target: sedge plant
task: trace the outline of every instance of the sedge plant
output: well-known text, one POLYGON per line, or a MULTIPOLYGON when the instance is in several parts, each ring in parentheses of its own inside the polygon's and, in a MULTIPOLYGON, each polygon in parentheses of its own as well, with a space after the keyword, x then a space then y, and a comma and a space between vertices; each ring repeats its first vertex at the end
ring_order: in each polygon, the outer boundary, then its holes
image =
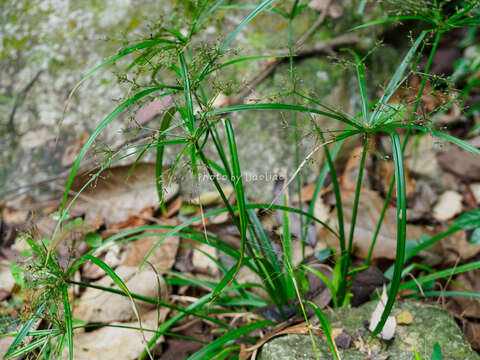
MULTIPOLYGON (((390 280, 387 305, 371 337, 380 333, 391 311, 399 290, 413 287, 462 272, 480 268, 480 261, 428 274, 414 281, 403 282, 406 261, 453 231, 474 226, 480 217, 478 210, 465 215, 469 220, 440 235, 422 241, 407 250, 405 170, 403 153, 409 133, 423 133, 443 139, 478 155, 480 151, 468 143, 417 120, 417 113, 440 36, 453 28, 479 25, 478 16, 472 18, 475 4, 444 15, 439 7, 425 5, 421 13, 401 15, 364 24, 360 28, 393 21, 410 20, 426 22, 427 27, 414 36, 411 46, 399 63, 392 77, 377 100, 372 102, 365 75, 365 60, 352 49, 348 49, 356 75, 361 103, 359 114, 349 114, 302 92, 295 82, 293 25, 295 18, 306 7, 297 0, 286 10, 274 7, 274 0, 265 0, 254 6, 235 5, 249 13, 221 44, 205 54, 194 45, 196 37, 218 10, 232 8, 224 0, 199 2, 187 32, 163 25, 149 37, 123 49, 94 68, 77 84, 72 92, 87 79, 109 64, 135 55, 125 69, 125 75, 137 70, 139 80, 132 86, 132 94, 104 119, 93 132, 79 153, 66 184, 58 223, 50 242, 39 248, 32 239, 32 248, 36 249, 38 267, 46 269, 63 269, 56 276, 55 295, 42 302, 15 336, 14 342, 3 358, 11 358, 42 347, 56 339, 57 350, 67 346, 70 359, 73 359, 73 329, 90 325, 75 325, 71 315, 68 288, 73 284, 91 287, 128 297, 132 303, 143 301, 173 309, 177 313, 154 329, 144 329, 137 310, 139 326, 133 330, 153 333, 140 358, 150 357, 157 341, 161 335, 177 336, 168 330, 184 318, 191 315, 207 320, 225 330, 225 334, 206 345, 188 359, 225 358, 241 350, 234 340, 256 329, 271 325, 271 321, 258 320, 235 328, 211 314, 229 309, 252 309, 274 304, 283 320, 289 318, 286 309, 296 303, 308 324, 306 308, 310 307, 318 318, 326 335, 334 358, 339 358, 327 318, 316 304, 302 300, 305 292, 302 282, 306 271, 311 271, 323 279, 332 293, 334 306, 348 306, 351 281, 359 269, 352 266, 356 222, 363 174, 371 138, 378 134, 386 134, 390 140, 395 171, 364 268, 370 265, 372 252, 391 195, 395 190, 397 215, 397 241, 395 262, 388 273, 390 280), (153 99, 172 98, 174 103, 164 112, 159 128, 152 134, 154 141, 121 149, 127 154, 109 157, 84 188, 98 177, 102 170, 130 156, 136 156, 134 166, 148 150, 156 151, 156 179, 160 208, 164 211, 163 185, 183 160, 187 162, 194 178, 201 167, 207 171, 225 206, 204 213, 175 226, 153 224, 123 231, 104 240, 102 246, 124 243, 148 236, 158 236, 158 241, 146 256, 141 267, 146 266, 149 256, 167 237, 176 236, 212 246, 232 259, 235 263, 228 268, 213 257, 223 275, 219 282, 206 281, 174 271, 165 272, 166 283, 174 285, 188 285, 202 288, 207 294, 185 307, 159 299, 148 298, 132 293, 114 271, 98 257, 96 245, 86 254, 76 259, 65 269, 58 264, 55 247, 73 201, 68 199, 71 186, 83 160, 99 136, 113 119, 130 107, 153 99), (339 123, 344 127, 333 135, 317 126, 314 130, 321 141, 314 151, 324 150, 327 159, 318 178, 313 198, 307 211, 289 206, 287 185, 282 193, 283 204, 251 204, 247 199, 238 152, 238 145, 231 114, 242 111, 291 112, 295 124, 298 116, 322 115, 339 123), (289 51, 290 89, 287 102, 240 104, 216 109, 212 105, 217 94, 212 74, 241 63, 277 56, 263 55, 236 58, 224 61, 233 40, 252 19, 262 12, 286 18, 289 28, 289 51), (308 266, 295 267, 292 261, 289 213, 298 213, 302 221, 302 243, 304 247, 308 226, 315 221, 336 237, 340 247, 331 281, 308 266), (341 191, 334 162, 345 139, 358 137, 363 145, 350 227, 347 233, 343 214, 341 191), (240 233, 241 243, 239 249, 207 232, 194 230, 190 227, 194 222, 227 212, 240 233), (405 105, 390 104, 391 97, 408 79, 423 52, 429 48, 428 60, 412 110, 405 105), (337 229, 313 216, 315 201, 329 173, 336 201, 337 229), (74 273, 87 261, 97 264, 114 282, 119 289, 101 287, 71 280, 74 273), (282 254, 278 254, 262 226, 258 211, 283 211, 282 254), (31 330, 36 320, 51 312, 56 306, 62 309, 63 321, 57 321, 47 330, 31 330), (239 284, 236 279, 241 267, 247 267, 259 276, 261 284, 239 284), (164 153, 167 146, 181 147, 168 174, 164 170, 164 153), (233 186, 236 204, 230 203, 215 175, 222 175, 233 186), (261 287, 268 295, 269 302, 251 292, 251 287, 261 287), (215 157, 207 155, 206 144, 212 144, 216 152, 215 157), (399 131, 407 131, 406 140, 401 141, 399 131), (23 345, 26 336, 31 336, 33 340, 23 345), (167 83, 160 79, 176 79, 167 83)), ((296 188, 300 199, 302 160, 297 149, 295 178, 288 181, 296 180, 296 188)))

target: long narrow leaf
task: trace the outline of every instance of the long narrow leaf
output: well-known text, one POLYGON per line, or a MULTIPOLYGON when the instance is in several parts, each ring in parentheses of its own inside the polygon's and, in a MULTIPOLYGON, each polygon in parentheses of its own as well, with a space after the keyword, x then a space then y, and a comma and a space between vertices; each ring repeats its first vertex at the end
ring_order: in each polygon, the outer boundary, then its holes
POLYGON ((243 104, 231 106, 226 108, 222 108, 214 110, 213 114, 218 115, 227 114, 232 112, 250 110, 284 110, 297 111, 317 114, 325 116, 340 121, 357 128, 362 130, 362 126, 346 118, 341 116, 316 109, 303 106, 286 104, 272 103, 260 103, 258 104, 243 104))
POLYGON ((168 110, 163 117, 159 132, 157 143, 158 147, 157 146, 156 162, 155 166, 156 172, 156 181, 157 191, 159 203, 163 211, 165 208, 163 197, 163 164, 164 146, 162 146, 162 143, 165 138, 166 134, 165 133, 168 128, 170 123, 173 118, 176 111, 176 107, 173 107, 168 110))
POLYGON ((331 329, 331 325, 327 318, 322 311, 318 305, 310 301, 305 302, 308 304, 317 316, 323 330, 331 351, 335 360, 341 360, 338 350, 334 341, 332 337, 331 329))
POLYGON ((381 98, 377 107, 374 111, 371 118, 371 123, 374 127, 376 125, 383 111, 386 104, 387 104, 391 97, 402 83, 402 79, 406 69, 417 50, 417 49, 423 40, 427 32, 423 31, 416 40, 412 47, 409 50, 396 70, 392 78, 388 84, 381 98))
POLYGON ((67 341, 69 352, 69 360, 73 360, 73 335, 72 316, 70 307, 70 303, 68 293, 68 288, 65 283, 62 287, 62 298, 63 302, 66 330, 67 341))
POLYGON ((379 322, 372 333, 372 338, 376 337, 382 330, 392 309, 399 289, 402 276, 402 272, 404 263, 406 242, 406 199, 405 180, 403 156, 401 141, 398 135, 395 131, 390 131, 389 133, 392 145, 395 168, 396 191, 397 199, 397 235, 396 254, 394 270, 392 280, 388 294, 388 299, 379 322))
POLYGON ((102 68, 107 65, 129 54, 139 50, 155 46, 159 44, 174 44, 174 42, 170 40, 164 39, 159 39, 157 40, 151 40, 142 42, 122 50, 116 54, 110 57, 105 60, 100 64, 86 74, 74 87, 71 91, 68 98, 69 100, 73 94, 80 85, 95 73, 102 68))
POLYGON ((6 352, 3 356, 3 360, 9 357, 14 351, 22 342, 29 332, 32 327, 35 323, 37 319, 43 311, 45 307, 45 303, 42 303, 38 308, 31 318, 25 323, 20 331, 6 352))

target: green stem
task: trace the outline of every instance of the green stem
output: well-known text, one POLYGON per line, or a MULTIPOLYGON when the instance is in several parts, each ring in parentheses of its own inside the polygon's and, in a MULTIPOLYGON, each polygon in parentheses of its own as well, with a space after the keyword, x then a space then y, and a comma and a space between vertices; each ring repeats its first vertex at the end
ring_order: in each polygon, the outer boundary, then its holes
POLYGON ((348 253, 351 254, 353 247, 353 240, 354 234, 357 215, 358 209, 359 199, 361 188, 364 166, 365 168, 366 155, 368 151, 369 143, 369 135, 367 134, 366 136, 359 168, 359 170, 356 188, 353 206, 352 215, 348 245, 348 253))

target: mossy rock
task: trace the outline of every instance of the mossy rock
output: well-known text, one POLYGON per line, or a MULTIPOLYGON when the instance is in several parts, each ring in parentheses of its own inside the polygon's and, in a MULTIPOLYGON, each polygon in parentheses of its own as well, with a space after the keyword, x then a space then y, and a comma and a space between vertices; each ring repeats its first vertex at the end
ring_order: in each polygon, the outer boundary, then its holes
MULTIPOLYGON (((330 310, 326 312, 333 329, 339 329, 352 337, 351 346, 346 350, 340 350, 341 358, 345 360, 381 359, 400 360, 410 360, 414 358, 414 347, 423 358, 429 359, 436 341, 440 346, 442 351, 443 359, 454 360, 473 360, 480 359, 479 355, 470 347, 459 328, 448 313, 438 307, 409 302, 403 302, 396 305, 392 312, 395 316, 407 310, 412 316, 414 321, 407 325, 397 325, 394 338, 390 341, 376 340, 369 342, 369 333, 365 325, 369 320, 376 303, 370 303, 358 308, 330 310)), ((309 336, 303 335, 286 335, 272 340, 263 346, 259 359, 264 360, 305 360, 316 359, 314 350, 309 336)), ((320 337, 314 337, 321 359, 333 359, 326 340, 320 337)))

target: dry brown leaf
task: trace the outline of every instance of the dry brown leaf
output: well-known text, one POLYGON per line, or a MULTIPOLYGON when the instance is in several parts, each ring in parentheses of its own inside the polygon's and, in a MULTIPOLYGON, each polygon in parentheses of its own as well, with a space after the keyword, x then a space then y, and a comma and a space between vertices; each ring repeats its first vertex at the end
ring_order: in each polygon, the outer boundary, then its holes
MULTIPOLYGON (((112 224, 124 222, 138 215, 143 210, 147 208, 157 208, 159 204, 158 200, 157 187, 155 181, 155 164, 145 163, 140 163, 136 167, 132 174, 129 176, 131 166, 121 166, 112 168, 104 171, 97 181, 87 187, 71 207, 70 212, 78 214, 85 214, 85 220, 88 224, 97 218, 101 218, 109 227, 112 224)), ((168 201, 178 192, 178 184, 172 183, 168 183, 164 185, 164 200, 168 201)), ((84 174, 77 178, 72 187, 73 192, 77 192, 90 177, 90 174, 84 174)))
MULTIPOLYGON (((73 314, 74 317, 88 322, 107 323, 114 321, 130 321, 136 319, 136 315, 133 309, 132 304, 129 298, 124 296, 111 294, 111 293, 92 288, 87 288, 78 301, 74 303, 73 314)), ((167 288, 163 278, 157 276, 157 274, 146 266, 141 272, 137 273, 138 267, 132 267, 120 266, 115 271, 118 276, 124 281, 128 289, 133 293, 152 298, 157 298, 160 294, 164 300, 168 298, 167 288), (160 281, 160 290, 157 286, 157 281, 160 281)), ((142 301, 137 301, 138 307, 140 314, 145 314, 150 310, 156 306, 142 301)), ((105 277, 92 284, 103 286, 114 286, 110 277, 105 277)))
MULTIPOLYGON (((456 282, 451 284, 449 288, 454 291, 465 291, 465 288, 476 293, 480 293, 480 269, 460 274, 455 278, 456 282), (458 283, 460 286, 455 285, 458 283)), ((460 308, 457 315, 463 318, 465 317, 469 318, 480 319, 480 301, 474 298, 454 297, 455 302, 459 305, 460 308)))
MULTIPOLYGON (((152 233, 152 236, 140 238, 128 244, 128 248, 126 257, 123 263, 126 266, 138 266, 143 262, 146 255, 160 240, 162 235, 167 232, 167 230, 157 229, 158 230, 146 232, 145 234, 152 233)), ((158 272, 171 269, 171 268, 175 262, 177 252, 179 244, 179 238, 175 236, 170 236, 161 242, 147 260, 155 267, 158 272)))
MULTIPOLYGON (((361 258, 366 258, 370 247, 383 206, 384 200, 377 192, 367 189, 361 189, 355 230, 354 235, 354 248, 355 254, 361 258)), ((384 220, 374 249, 372 259, 381 258, 394 259, 397 241, 396 208, 390 207, 386 211, 384 220)), ((354 196, 352 195, 343 201, 343 205, 345 226, 345 233, 349 235, 354 196)), ((424 234, 431 235, 430 231, 423 227, 412 225, 407 225, 407 239, 417 239, 424 234)), ((334 246, 338 246, 338 239, 330 233, 327 236, 327 241, 334 246)), ((332 227, 337 228, 336 219, 332 227)))
MULTIPOLYGON (((383 190, 384 193, 387 193, 390 186, 391 179, 394 177, 395 167, 394 163, 390 161, 382 161, 380 167, 380 177, 383 190)), ((415 180, 411 178, 406 162, 404 167, 405 171, 406 195, 408 197, 414 193, 416 184, 415 180)), ((394 190, 392 193, 392 198, 396 200, 396 193, 394 190)))
POLYGON ((470 243, 467 238, 467 234, 465 230, 460 230, 449 236, 445 238, 440 241, 442 258, 444 264, 452 264, 456 263, 458 259, 463 260, 469 259, 474 257, 480 253, 480 245, 470 243))
MULTIPOLYGON (((342 196, 347 197, 354 193, 357 185, 357 181, 361 159, 362 155, 363 147, 359 146, 352 150, 351 154, 345 166, 345 169, 341 178, 341 182, 342 196)), ((365 171, 362 180, 362 187, 370 188, 368 177, 365 175, 365 171)), ((367 161, 370 156, 371 155, 367 154, 367 161)))
MULTIPOLYGON (((86 360, 97 359, 108 360, 131 359, 136 359, 145 348, 144 337, 148 342, 153 336, 153 332, 146 332, 134 331, 128 329, 113 327, 104 327, 93 331, 85 332, 75 332, 74 350, 75 360, 86 360)), ((142 316, 142 326, 146 329, 156 329, 158 325, 166 319, 169 309, 161 306, 159 318, 157 310, 151 311, 142 316)), ((138 321, 127 323, 111 323, 117 325, 139 327, 138 321)), ((62 358, 68 358, 68 347, 65 347, 62 358)), ((163 337, 161 337, 158 342, 163 341, 163 337)))
POLYGON ((473 349, 480 350, 480 324, 472 322, 468 322, 466 326, 465 333, 466 336, 469 342, 473 349))
POLYGON ((181 196, 177 196, 167 207, 166 212, 163 217, 168 218, 172 217, 174 215, 179 211, 181 207, 183 202, 183 197, 181 196))

